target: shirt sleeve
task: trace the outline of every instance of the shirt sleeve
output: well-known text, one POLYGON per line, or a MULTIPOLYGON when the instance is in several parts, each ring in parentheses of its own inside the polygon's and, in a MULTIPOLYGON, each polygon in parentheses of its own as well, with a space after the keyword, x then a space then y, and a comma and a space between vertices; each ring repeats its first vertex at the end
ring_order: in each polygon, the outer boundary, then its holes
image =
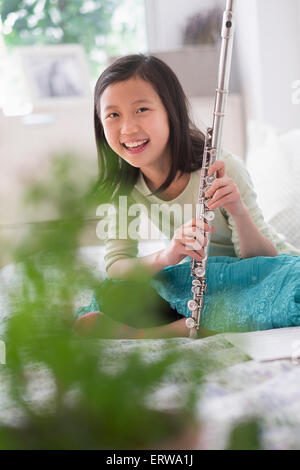
MULTIPOLYGON (((238 157, 229 153, 225 153, 222 157, 226 166, 226 174, 235 181, 238 187, 243 201, 248 208, 252 219, 260 232, 273 243, 279 254, 285 254, 300 255, 300 251, 291 245, 282 234, 278 234, 274 228, 264 220, 264 217, 262 211, 257 202, 257 198, 250 175, 243 161, 238 157)), ((228 225, 232 232, 232 241, 234 248, 237 257, 241 257, 240 244, 239 242, 238 231, 233 218, 226 210, 222 209, 225 213, 228 220, 228 225)))
POLYGON ((119 207, 118 209, 114 207, 114 210, 110 210, 102 220, 103 227, 106 227, 101 231, 106 233, 104 238, 105 250, 104 258, 106 271, 119 259, 132 258, 136 258, 138 254, 138 247, 139 237, 138 233, 140 221, 140 216, 136 214, 132 216, 128 215, 127 208, 123 209, 119 207))
POLYGON ((138 242, 131 240, 114 240, 110 239, 105 242, 105 254, 104 256, 106 272, 110 268, 113 263, 120 259, 132 258, 136 258, 138 253, 138 242))

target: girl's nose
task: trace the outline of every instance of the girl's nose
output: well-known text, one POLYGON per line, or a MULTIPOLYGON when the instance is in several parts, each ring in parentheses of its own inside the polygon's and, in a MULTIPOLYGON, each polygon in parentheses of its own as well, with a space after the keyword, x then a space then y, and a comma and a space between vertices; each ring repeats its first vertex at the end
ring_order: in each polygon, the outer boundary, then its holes
POLYGON ((129 117, 131 118, 124 118, 121 128, 121 133, 124 135, 133 134, 137 129, 138 131, 138 125, 135 119, 136 118, 129 117))

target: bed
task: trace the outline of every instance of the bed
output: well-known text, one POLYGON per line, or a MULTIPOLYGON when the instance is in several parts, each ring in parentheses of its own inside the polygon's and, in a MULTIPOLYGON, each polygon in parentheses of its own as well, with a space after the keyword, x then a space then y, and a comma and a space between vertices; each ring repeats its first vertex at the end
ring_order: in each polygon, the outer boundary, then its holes
MULTIPOLYGON (((137 347, 150 360, 162 350, 175 342, 179 348, 191 349, 201 356, 205 351, 218 367, 212 371, 207 370, 203 392, 197 407, 197 419, 199 423, 199 431, 193 444, 194 449, 223 449, 227 447, 230 430, 237 424, 247 419, 258 417, 262 422, 262 445, 264 449, 300 449, 300 361, 288 359, 263 362, 255 361, 229 341, 223 333, 212 337, 193 341, 187 338, 163 340, 107 340, 107 361, 113 366, 116 362, 137 347)), ((15 267, 12 263, 0 270, 0 317, 2 325, 7 317, 7 301, 6 294, 9 288, 16 285, 18 281, 15 267)), ((181 380, 172 380, 161 385, 156 392, 155 406, 165 408, 174 405, 180 396, 181 380)), ((103 262, 103 247, 88 247, 79 249, 80 260, 92 269, 101 280, 105 277, 103 262)), ((14 410, 3 398, 0 407, 0 420, 13 420, 14 410)), ((82 291, 76 300, 74 308, 89 304, 92 292, 82 291)))

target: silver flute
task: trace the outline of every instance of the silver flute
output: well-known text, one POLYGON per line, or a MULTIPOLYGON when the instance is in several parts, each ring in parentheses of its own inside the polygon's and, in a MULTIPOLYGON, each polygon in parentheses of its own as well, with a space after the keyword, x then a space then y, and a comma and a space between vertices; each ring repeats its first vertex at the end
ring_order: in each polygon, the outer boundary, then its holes
MULTIPOLYGON (((207 204, 211 198, 205 197, 205 193, 211 186, 216 178, 215 174, 208 175, 209 167, 219 158, 221 151, 221 142, 223 121, 226 109, 230 74, 233 41, 235 25, 234 8, 236 0, 227 0, 223 17, 221 37, 222 37, 218 77, 218 82, 216 92, 212 127, 207 129, 205 139, 202 167, 200 173, 200 180, 197 204, 196 207, 196 219, 211 225, 215 217, 214 212, 208 209, 207 204)), ((210 232, 206 236, 207 240, 207 244, 204 248, 204 256, 200 262, 192 258, 191 267, 191 275, 193 276, 192 287, 193 298, 188 303, 188 308, 192 315, 186 319, 186 325, 190 330, 190 338, 197 339, 200 324, 201 314, 204 303, 204 298, 207 287, 206 280, 206 266, 210 241, 210 232)))

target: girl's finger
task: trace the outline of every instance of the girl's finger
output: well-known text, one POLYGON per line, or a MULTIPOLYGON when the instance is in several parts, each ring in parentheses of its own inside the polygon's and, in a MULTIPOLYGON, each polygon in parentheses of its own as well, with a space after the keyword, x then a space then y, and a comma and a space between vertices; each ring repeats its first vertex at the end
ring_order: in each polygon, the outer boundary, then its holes
POLYGON ((231 193, 231 194, 228 195, 220 199, 219 199, 213 203, 208 205, 210 209, 213 209, 217 207, 222 207, 226 204, 234 202, 239 199, 239 196, 240 195, 231 193))
POLYGON ((185 229, 182 235, 182 238, 189 238, 192 240, 196 240, 204 246, 208 245, 207 244, 207 240, 203 233, 202 233, 200 229, 195 229, 192 227, 190 228, 185 229))
POLYGON ((187 228, 191 226, 196 227, 200 229, 204 230, 207 232, 211 231, 210 230, 210 228, 208 224, 198 219, 194 218, 189 221, 182 226, 183 228, 187 227, 187 228))
POLYGON ((197 261, 201 262, 204 256, 204 251, 202 255, 195 251, 191 250, 187 250, 183 253, 190 257, 197 260, 197 261))
POLYGON ((207 205, 208 207, 212 204, 216 202, 221 199, 221 198, 234 193, 234 188, 233 188, 230 186, 227 186, 220 188, 216 191, 211 199, 207 205))
POLYGON ((225 175, 225 162, 221 160, 217 160, 209 167, 208 174, 210 175, 216 172, 217 172, 217 177, 220 178, 224 177, 225 175))
POLYGON ((186 249, 198 251, 203 250, 203 244, 196 239, 192 238, 185 238, 180 241, 184 248, 186 249))
POLYGON ((212 196, 216 191, 218 189, 221 187, 223 187, 234 184, 233 180, 226 176, 223 176, 225 177, 215 179, 211 187, 205 192, 205 196, 208 197, 212 196))

